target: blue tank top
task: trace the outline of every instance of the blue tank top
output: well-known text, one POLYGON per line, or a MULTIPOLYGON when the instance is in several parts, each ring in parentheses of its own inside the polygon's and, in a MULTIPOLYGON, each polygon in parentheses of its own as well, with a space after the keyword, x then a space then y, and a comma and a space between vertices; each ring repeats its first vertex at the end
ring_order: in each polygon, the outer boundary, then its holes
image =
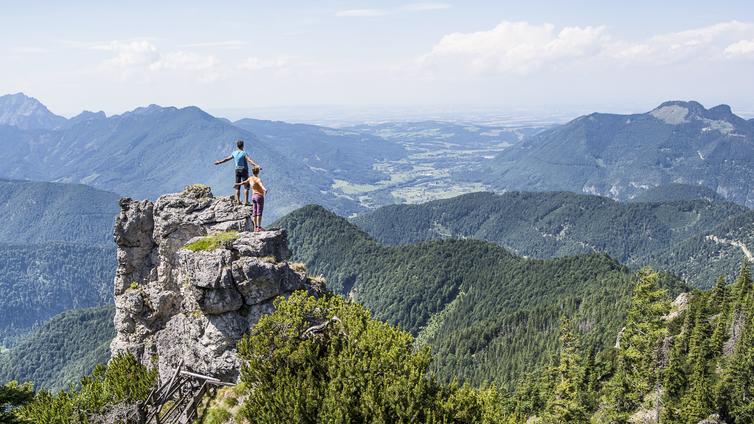
POLYGON ((233 151, 232 155, 235 161, 236 167, 242 167, 248 169, 248 165, 246 160, 247 154, 245 151, 241 150, 237 150, 233 151))

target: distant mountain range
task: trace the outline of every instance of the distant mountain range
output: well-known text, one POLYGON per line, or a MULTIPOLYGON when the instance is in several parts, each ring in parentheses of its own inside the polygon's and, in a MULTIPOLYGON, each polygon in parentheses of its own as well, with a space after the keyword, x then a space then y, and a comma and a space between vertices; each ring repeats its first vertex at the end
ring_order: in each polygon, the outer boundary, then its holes
POLYGON ((622 200, 628 200, 655 186, 673 183, 695 184, 708 187, 728 200, 754 207, 754 124, 734 114, 726 104, 707 109, 697 102, 670 101, 644 114, 623 115, 596 113, 578 118, 564 125, 550 129, 528 138, 503 152, 473 177, 490 185, 496 190, 565 191, 603 195, 622 200))
MULTIPOLYGON (((537 258, 549 258, 593 252, 603 252, 632 267, 650 265, 682 275, 690 284, 700 287, 709 287, 719 275, 732 275, 746 256, 738 244, 754 247, 754 213, 745 207, 722 200, 710 201, 708 192, 680 185, 656 189, 674 201, 621 203, 605 197, 559 192, 548 193, 512 192, 503 194, 477 193, 416 205, 397 205, 383 207, 351 220, 378 241, 394 245, 441 239, 481 239, 501 245, 521 255, 537 258)), ((650 192, 646 198, 655 197, 650 192)))
MULTIPOLYGON (((262 177, 267 179, 270 192, 267 211, 270 218, 310 203, 321 203, 345 215, 362 210, 358 201, 332 193, 333 177, 342 172, 368 182, 381 176, 372 169, 372 162, 402 154, 402 147, 378 138, 309 126, 299 127, 282 123, 251 121, 242 121, 236 126, 226 120, 216 118, 195 107, 177 108, 152 105, 119 115, 108 117, 101 113, 85 112, 78 116, 55 124, 32 125, 17 117, 26 116, 27 104, 37 105, 37 100, 21 95, 0 97, 0 116, 10 117, 0 123, 0 159, 5 164, 0 170, 0 177, 22 179, 82 183, 128 196, 155 198, 163 193, 179 191, 191 183, 207 183, 219 194, 231 194, 233 182, 232 164, 214 167, 212 161, 228 156, 233 149, 236 140, 243 139, 252 158, 264 167, 262 177), (242 128, 259 129, 261 138, 242 128), (326 135, 333 145, 322 144, 326 135), (332 162, 338 158, 344 166, 332 162)), ((46 108, 37 107, 37 114, 47 111, 45 122, 55 120, 46 108)))
POLYGON ((373 169, 372 164, 378 161, 397 160, 406 157, 406 150, 399 144, 386 141, 380 137, 342 129, 335 129, 312 125, 250 119, 243 119, 232 123, 237 127, 252 133, 259 139, 264 141, 286 157, 298 159, 308 168, 322 175, 337 179, 347 180, 359 184, 371 183, 387 177, 386 175, 373 169))

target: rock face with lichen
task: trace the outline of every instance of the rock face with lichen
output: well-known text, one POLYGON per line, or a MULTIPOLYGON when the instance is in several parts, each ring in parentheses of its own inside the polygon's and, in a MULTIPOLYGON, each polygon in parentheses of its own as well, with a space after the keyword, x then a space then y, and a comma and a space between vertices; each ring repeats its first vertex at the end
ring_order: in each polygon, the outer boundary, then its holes
POLYGON ((248 231, 252 228, 250 207, 236 206, 230 198, 215 198, 207 186, 190 186, 181 193, 164 195, 155 202, 122 199, 114 230, 118 263, 114 285, 116 312, 114 321, 117 334, 111 345, 111 353, 131 352, 144 364, 158 367, 161 379, 168 378, 172 369, 182 361, 187 369, 229 381, 238 379, 240 365, 236 355, 236 342, 265 314, 271 312, 273 298, 301 289, 317 292, 321 289, 298 268, 294 270, 286 261, 289 255, 285 230, 275 230, 256 233, 248 231))

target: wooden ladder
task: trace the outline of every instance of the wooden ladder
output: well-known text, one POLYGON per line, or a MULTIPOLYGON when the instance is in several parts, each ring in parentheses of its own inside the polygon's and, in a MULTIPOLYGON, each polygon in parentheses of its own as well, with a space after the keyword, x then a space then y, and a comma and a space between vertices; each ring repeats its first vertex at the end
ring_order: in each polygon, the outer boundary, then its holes
POLYGON ((169 380, 151 391, 147 398, 141 406, 146 416, 145 424, 190 424, 197 414, 197 409, 204 395, 211 390, 215 390, 219 386, 234 386, 234 384, 225 382, 213 377, 203 375, 183 370, 184 361, 181 361, 169 380))

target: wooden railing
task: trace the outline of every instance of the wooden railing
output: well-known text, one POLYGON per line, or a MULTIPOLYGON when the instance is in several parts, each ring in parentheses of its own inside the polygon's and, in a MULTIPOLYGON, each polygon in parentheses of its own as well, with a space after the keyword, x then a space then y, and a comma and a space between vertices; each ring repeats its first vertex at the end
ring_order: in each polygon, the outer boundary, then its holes
POLYGON ((205 394, 219 386, 233 386, 234 384, 225 382, 213 377, 187 371, 182 368, 185 362, 181 361, 169 380, 153 390, 142 404, 142 408, 146 416, 145 424, 189 424, 197 415, 197 408, 205 394))

